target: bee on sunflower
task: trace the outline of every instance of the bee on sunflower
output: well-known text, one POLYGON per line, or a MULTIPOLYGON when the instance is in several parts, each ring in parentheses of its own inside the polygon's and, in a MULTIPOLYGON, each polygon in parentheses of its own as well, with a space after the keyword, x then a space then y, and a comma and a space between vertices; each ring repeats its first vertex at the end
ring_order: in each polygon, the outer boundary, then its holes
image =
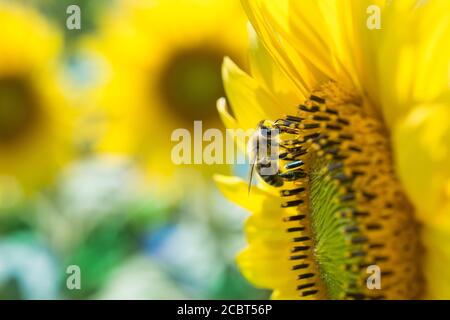
POLYGON ((252 212, 245 226, 249 246, 238 256, 238 263, 244 275, 257 286, 273 290, 273 299, 385 299, 450 298, 450 274, 447 269, 450 264, 450 173, 448 164, 450 159, 450 94, 448 79, 450 21, 447 16, 450 4, 444 0, 353 1, 347 0, 294 1, 242 0, 243 5, 251 22, 250 75, 239 69, 229 58, 223 64, 224 85, 234 116, 229 113, 225 101, 221 98, 218 108, 224 123, 231 128, 253 128, 259 123, 280 133, 267 138, 276 140, 280 150, 275 159, 280 169, 272 178, 262 175, 248 196, 247 182, 235 177, 217 176, 216 180, 226 196, 252 212), (375 5, 381 10, 381 28, 367 28, 368 8, 375 5), (372 265, 380 269, 381 288, 372 288, 367 282, 372 265))
POLYGON ((10 3, 0 2, 0 72, 0 193, 8 193, 13 186, 20 185, 25 193, 31 192, 49 182, 57 171, 70 157, 69 143, 71 138, 70 123, 72 114, 69 109, 58 84, 56 65, 62 42, 59 34, 33 9, 10 3))
POLYGON ((119 1, 117 7, 107 14, 101 26, 99 37, 93 47, 104 56, 110 67, 109 76, 104 87, 100 89, 97 98, 103 111, 104 125, 98 136, 97 150, 101 152, 125 154, 135 158, 147 173, 148 178, 166 194, 175 194, 181 180, 179 174, 182 170, 175 166, 170 158, 173 145, 170 138, 174 129, 183 128, 192 129, 196 120, 202 121, 204 129, 223 127, 214 107, 215 100, 224 93, 221 77, 221 64, 224 55, 231 55, 243 63, 242 52, 247 41, 245 29, 246 19, 238 1, 232 0, 191 1, 181 0, 145 1, 119 1), (231 16, 236 18, 231 26, 227 20, 231 16))

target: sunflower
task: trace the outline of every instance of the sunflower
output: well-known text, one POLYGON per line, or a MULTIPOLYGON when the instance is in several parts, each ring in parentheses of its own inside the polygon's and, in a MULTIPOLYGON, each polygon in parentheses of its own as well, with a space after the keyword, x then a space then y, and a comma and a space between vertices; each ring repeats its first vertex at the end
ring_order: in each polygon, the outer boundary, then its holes
POLYGON ((450 94, 448 86, 450 21, 447 15, 450 3, 444 0, 423 1, 407 0, 390 1, 342 0, 296 1, 242 0, 251 23, 250 75, 242 71, 228 58, 223 64, 223 80, 234 115, 230 115, 224 100, 220 100, 219 111, 226 125, 231 128, 258 128, 266 131, 264 140, 279 146, 279 151, 257 160, 254 166, 259 180, 248 195, 247 182, 235 177, 216 176, 224 195, 253 212, 245 225, 249 245, 238 257, 238 263, 244 275, 257 286, 272 289, 274 299, 379 299, 450 298, 450 169, 450 94), (275 175, 263 175, 261 168, 275 163, 279 169, 275 175), (381 286, 371 287, 374 273, 377 269, 381 286), (372 27, 373 19, 379 18, 379 27, 372 27))
POLYGON ((50 181, 59 167, 67 160, 69 153, 67 148, 70 135, 69 119, 70 115, 65 102, 57 84, 57 74, 55 66, 61 46, 61 40, 59 34, 48 25, 44 19, 31 9, 17 5, 0 2, 0 76, 0 177, 6 184, 1 183, 0 193, 9 192, 12 186, 18 184, 22 186, 25 192, 33 190, 50 181))
POLYGON ((214 107, 215 101, 224 92, 221 77, 221 64, 224 55, 230 55, 241 61, 246 43, 245 15, 238 1, 165 0, 161 1, 119 1, 119 5, 105 19, 102 25, 98 49, 105 57, 110 66, 110 76, 98 98, 107 117, 97 146, 100 151, 126 154, 136 158, 145 169, 149 178, 159 186, 168 185, 173 194, 180 179, 175 179, 174 175, 181 170, 171 163, 171 148, 175 145, 170 141, 173 130, 184 127, 192 132, 196 120, 202 121, 203 129, 223 127, 214 107), (229 17, 233 17, 235 23, 228 24, 229 17))

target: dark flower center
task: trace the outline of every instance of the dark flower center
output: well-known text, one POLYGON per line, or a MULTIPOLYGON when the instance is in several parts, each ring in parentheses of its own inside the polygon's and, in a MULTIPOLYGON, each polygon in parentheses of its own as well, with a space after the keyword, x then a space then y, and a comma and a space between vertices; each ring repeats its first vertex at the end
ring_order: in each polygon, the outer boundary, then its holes
MULTIPOLYGON (((422 284, 419 263, 420 245, 418 239, 418 230, 413 218, 413 208, 403 191, 394 171, 388 134, 382 122, 367 115, 361 106, 359 99, 344 91, 334 83, 328 83, 315 92, 309 99, 299 106, 298 114, 277 120, 262 122, 262 126, 275 129, 280 133, 271 137, 280 147, 280 153, 272 159, 278 163, 278 172, 272 176, 262 176, 263 180, 279 190, 283 200, 284 217, 287 232, 292 236, 291 252, 285 254, 291 263, 300 297, 311 298, 350 299, 403 299, 420 297, 422 284), (368 287, 369 271, 374 267, 379 270, 381 288, 368 287)), ((260 162, 255 165, 258 174, 264 163, 260 162)))
POLYGON ((8 144, 13 143, 22 138, 31 130, 37 117, 37 111, 38 111, 36 98, 34 94, 33 89, 30 84, 26 81, 24 77, 14 76, 9 77, 0 77, 0 144, 8 144))
POLYGON ((168 105, 179 118, 185 121, 218 119, 214 108, 217 98, 224 95, 224 91, 221 76, 221 66, 224 54, 221 50, 201 47, 181 51, 174 55, 167 64, 161 75, 159 91, 168 105))

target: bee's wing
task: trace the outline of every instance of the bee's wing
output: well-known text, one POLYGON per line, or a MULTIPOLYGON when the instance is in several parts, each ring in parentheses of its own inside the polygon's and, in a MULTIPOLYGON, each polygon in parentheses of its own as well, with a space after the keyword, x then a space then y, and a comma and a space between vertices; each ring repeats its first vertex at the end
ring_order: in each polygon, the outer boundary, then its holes
POLYGON ((257 140, 252 142, 254 144, 252 150, 253 154, 250 156, 253 156, 250 164, 251 166, 250 167, 248 177, 249 175, 248 182, 248 194, 250 194, 253 180, 256 163, 258 161, 259 143, 259 136, 254 137, 252 138, 257 140))
POLYGON ((252 184, 254 173, 255 167, 256 157, 255 155, 254 160, 251 164, 250 170, 249 171, 248 188, 248 194, 250 194, 251 190, 252 184))

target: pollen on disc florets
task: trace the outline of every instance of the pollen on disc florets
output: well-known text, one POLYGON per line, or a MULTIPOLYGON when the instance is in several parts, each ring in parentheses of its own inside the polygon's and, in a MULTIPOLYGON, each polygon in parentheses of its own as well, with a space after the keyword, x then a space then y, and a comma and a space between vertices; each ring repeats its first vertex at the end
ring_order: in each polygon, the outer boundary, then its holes
POLYGON ((262 176, 264 181, 279 189, 281 198, 286 199, 282 205, 285 214, 286 230, 292 237, 291 252, 285 254, 291 262, 291 271, 296 274, 297 283, 294 284, 300 297, 308 298, 355 299, 398 299, 417 298, 421 291, 421 277, 418 265, 419 244, 417 236, 418 232, 413 217, 413 210, 394 172, 388 134, 382 122, 366 113, 359 98, 346 91, 333 82, 329 82, 313 93, 308 100, 301 104, 296 116, 287 116, 271 124, 279 133, 277 137, 280 150, 278 156, 278 173, 272 177, 262 176), (369 276, 368 271, 371 266, 380 271, 380 287, 368 284, 369 276))

